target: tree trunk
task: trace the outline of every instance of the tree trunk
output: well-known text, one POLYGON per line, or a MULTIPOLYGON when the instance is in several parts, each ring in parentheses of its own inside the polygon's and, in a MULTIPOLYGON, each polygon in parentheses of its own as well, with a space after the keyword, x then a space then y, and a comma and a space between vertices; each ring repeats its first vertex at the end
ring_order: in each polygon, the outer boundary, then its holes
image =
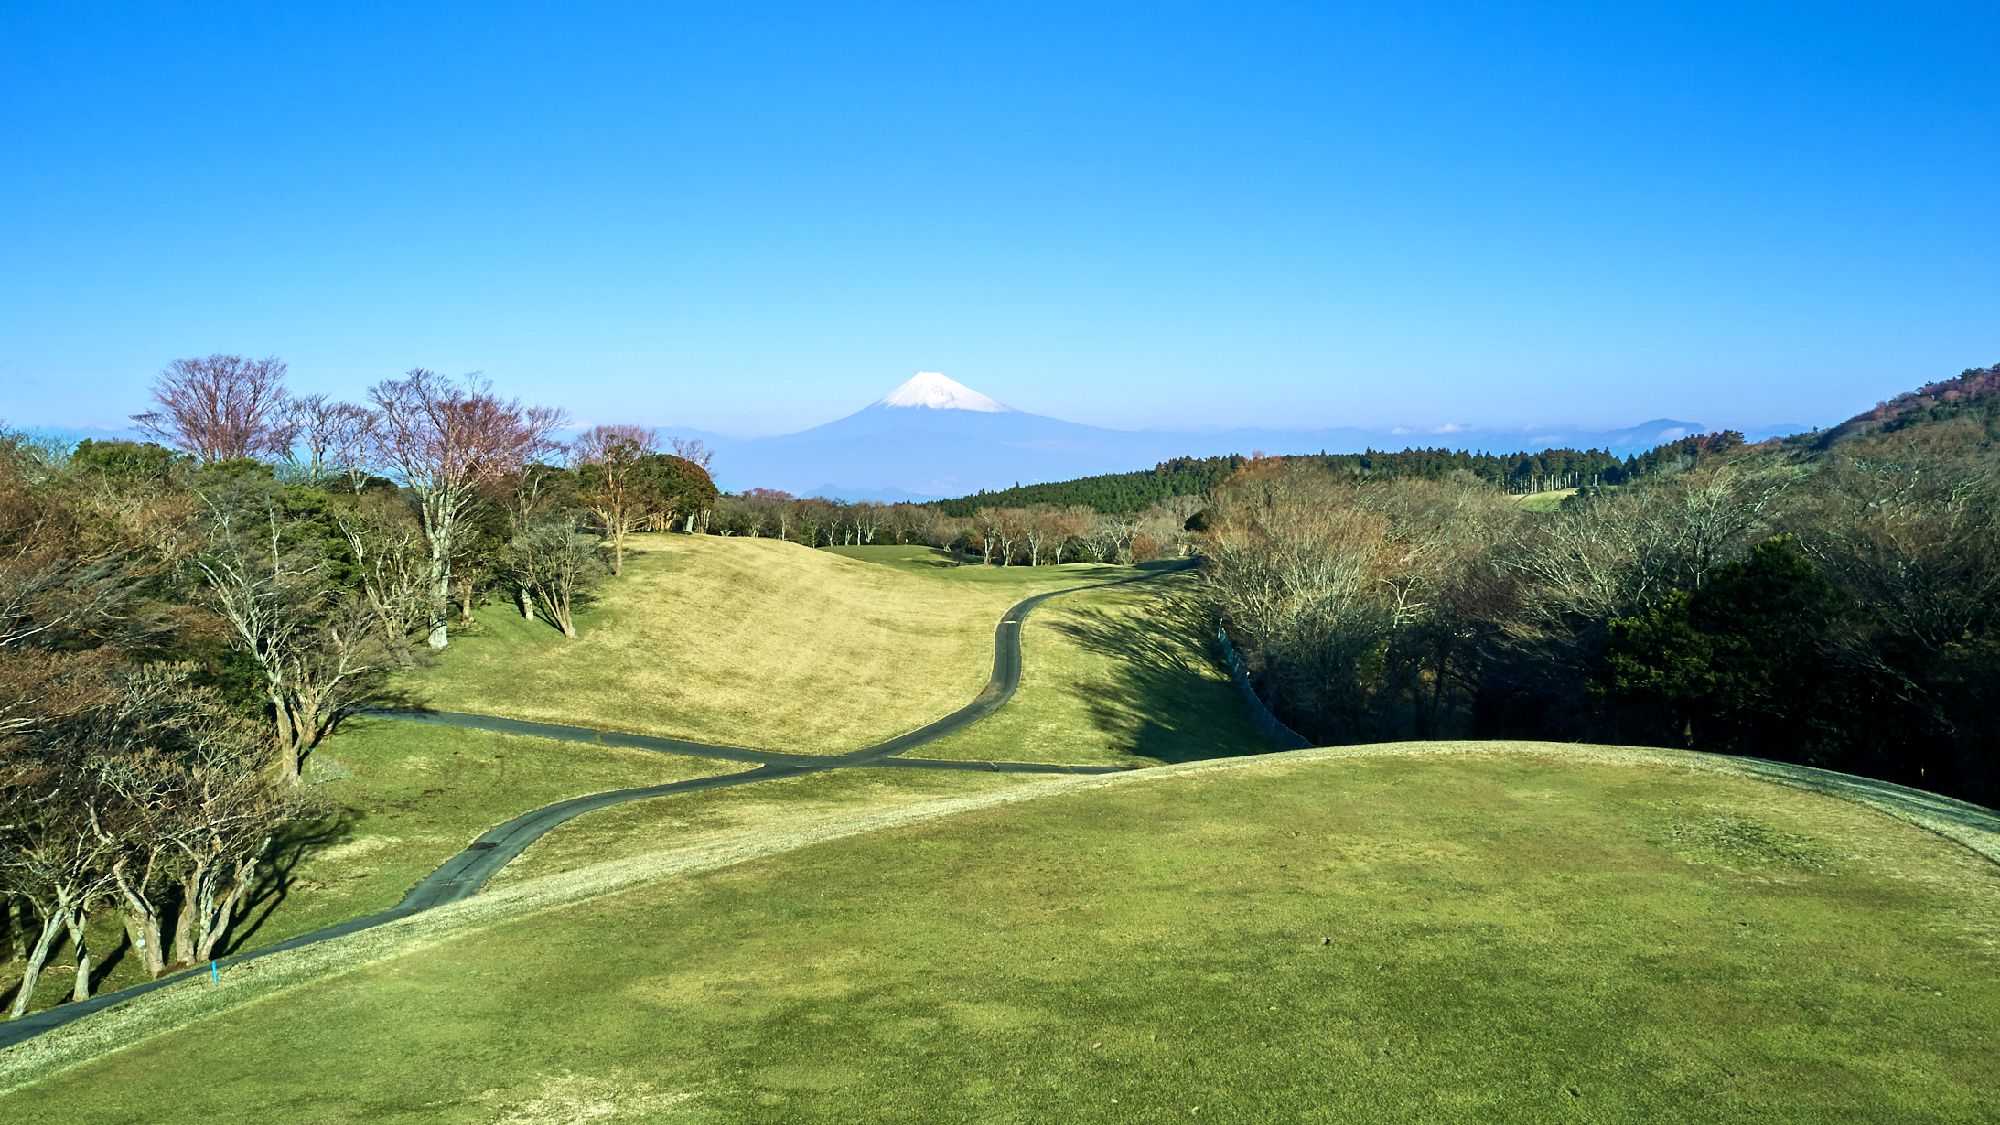
POLYGON ((175 926, 173 959, 176 965, 193 965, 195 958, 195 932, 196 920, 200 910, 198 894, 204 881, 204 869, 199 867, 182 881, 182 899, 175 926))
POLYGON ((9 1019, 17 1018, 26 1013, 31 1002, 41 972, 45 964, 54 940, 62 926, 62 920, 56 915, 43 916, 39 937, 33 948, 28 953, 22 977, 9 1013, 9 1019))
POLYGON ((433 528, 431 532, 432 553, 429 578, 432 594, 430 613, 430 625, 427 642, 434 649, 441 650, 448 646, 448 619, 451 596, 450 586, 449 533, 433 528))
POLYGON ((121 901, 120 913, 130 942, 139 952, 150 977, 157 979, 165 970, 165 951, 161 938, 161 927, 158 911, 142 891, 150 879, 152 865, 150 860, 146 868, 147 873, 135 883, 131 878, 125 860, 121 859, 113 873, 121 901))
POLYGON ((90 999, 91 958, 88 947, 86 931, 87 915, 85 911, 78 909, 70 912, 64 923, 70 935, 75 953, 75 977, 72 990, 71 1002, 81 1002, 90 999))
POLYGON ((165 972, 165 963, 158 915, 148 907, 134 904, 130 900, 121 912, 128 939, 139 952, 149 977, 156 979, 165 972))
POLYGON ((278 776, 282 782, 288 785, 297 785, 300 781, 299 758, 300 733, 296 719, 283 695, 274 693, 268 699, 274 715, 274 743, 278 776))
POLYGON ((213 908, 198 946, 198 960, 211 960, 216 956, 218 948, 232 926, 236 914, 249 889, 257 861, 253 859, 239 863, 229 893, 213 908))

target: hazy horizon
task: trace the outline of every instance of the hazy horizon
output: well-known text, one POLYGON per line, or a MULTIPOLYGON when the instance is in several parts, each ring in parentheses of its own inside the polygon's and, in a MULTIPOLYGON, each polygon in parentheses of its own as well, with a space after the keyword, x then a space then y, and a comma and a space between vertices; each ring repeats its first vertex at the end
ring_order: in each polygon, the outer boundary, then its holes
MULTIPOLYGON (((1758 420, 1689 418, 1661 412, 1626 418, 1591 422, 1557 415, 1526 422, 1487 423, 1474 420, 1430 424, 1362 425, 1334 420, 1287 419, 1231 425, 1206 421, 1166 422, 1142 426, 1104 425, 1004 403, 1010 411, 1122 432, 1206 434, 1248 430, 1295 434, 1349 428, 1390 436, 1408 437, 1413 444, 1450 446, 1454 435, 1513 431, 1529 437, 1537 430, 1621 429, 1661 421, 1692 423, 1708 429, 1762 430, 1789 425, 1806 429, 1830 425, 1846 418, 1789 418, 1758 420)), ((80 438, 96 436, 146 438, 131 417, 97 424, 28 421, 0 415, 0 427, 28 432, 80 438)), ((788 430, 729 430, 650 419, 638 421, 668 435, 713 435, 744 441, 795 434, 846 418, 880 403, 872 400, 832 416, 788 430)), ((349 401, 366 402, 366 387, 322 388, 298 378, 295 370, 291 381, 298 394, 322 390, 349 401)), ((568 417, 564 431, 580 430, 602 422, 622 420, 618 418, 568 417)), ((509 388, 497 385, 494 390, 511 396, 509 388)))

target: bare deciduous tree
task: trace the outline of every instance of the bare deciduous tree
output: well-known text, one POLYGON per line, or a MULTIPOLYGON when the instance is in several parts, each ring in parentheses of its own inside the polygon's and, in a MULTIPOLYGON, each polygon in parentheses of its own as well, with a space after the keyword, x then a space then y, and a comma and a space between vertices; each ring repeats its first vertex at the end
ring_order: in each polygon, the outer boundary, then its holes
POLYGON ((659 438, 653 430, 631 425, 598 425, 579 434, 572 447, 581 472, 584 497, 604 536, 611 544, 610 572, 621 573, 626 536, 639 528, 646 514, 658 504, 658 498, 649 495, 648 476, 639 471, 643 459, 655 453, 659 438))
POLYGON ((603 557, 574 512, 556 511, 532 515, 509 546, 510 565, 521 588, 567 637, 577 636, 573 615, 590 588, 605 571, 603 557))
POLYGON ((498 399, 483 380, 457 382, 419 367, 402 378, 378 383, 370 392, 380 414, 374 441, 378 460, 393 470, 412 494, 430 550, 429 584, 431 597, 428 643, 438 650, 447 645, 455 541, 465 520, 479 502, 481 488, 501 479, 553 447, 552 436, 562 419, 561 412, 498 399))
POLYGON ((688 439, 675 436, 668 439, 674 454, 696 465, 707 473, 711 468, 715 453, 701 439, 688 439))
POLYGON ((322 393, 293 400, 289 411, 297 469, 308 481, 319 482, 335 474, 345 474, 352 490, 359 493, 367 480, 367 464, 375 415, 364 407, 334 400, 322 393))
POLYGON ((370 494, 357 497, 351 506, 336 508, 332 514, 354 560, 360 592, 384 645, 394 654, 402 654, 409 638, 428 623, 430 599, 428 549, 420 524, 404 505, 392 497, 370 494))
POLYGON ((174 360, 156 380, 152 392, 161 409, 133 416, 143 431, 187 452, 203 463, 265 455, 283 455, 292 443, 293 423, 284 382, 287 366, 275 356, 255 361, 240 356, 217 354, 203 358, 174 360))
POLYGON ((386 654, 358 599, 329 580, 322 560, 311 549, 286 541, 283 519, 271 496, 256 497, 239 509, 206 497, 205 548, 188 559, 199 579, 199 596, 225 622, 237 647, 252 660, 262 675, 279 778, 296 785, 301 761, 346 711, 374 690, 387 664, 386 654))

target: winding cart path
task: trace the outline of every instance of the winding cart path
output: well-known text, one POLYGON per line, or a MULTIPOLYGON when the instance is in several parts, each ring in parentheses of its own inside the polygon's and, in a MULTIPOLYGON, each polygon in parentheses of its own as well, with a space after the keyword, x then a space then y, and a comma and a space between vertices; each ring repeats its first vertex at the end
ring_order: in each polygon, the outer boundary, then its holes
MULTIPOLYGON (((368 717, 444 725, 741 762, 753 767, 744 771, 653 786, 614 790, 570 798, 524 813, 488 830, 417 883, 396 906, 219 960, 219 966, 228 967, 367 930, 475 895, 512 860, 553 829, 585 813, 633 801, 733 787, 839 769, 877 767, 1033 774, 1097 774, 1121 772, 1128 767, 906 758, 905 752, 975 724, 1008 702, 1022 679, 1021 630, 1028 614, 1045 600, 1066 594, 1150 580, 1175 570, 1164 571, 1042 593, 1011 606, 996 627, 992 673, 975 700, 929 725, 861 749, 838 755, 802 755, 478 714, 423 710, 372 710, 368 717)), ((210 973, 206 965, 0 1023, 0 1049, 162 988, 210 973)))

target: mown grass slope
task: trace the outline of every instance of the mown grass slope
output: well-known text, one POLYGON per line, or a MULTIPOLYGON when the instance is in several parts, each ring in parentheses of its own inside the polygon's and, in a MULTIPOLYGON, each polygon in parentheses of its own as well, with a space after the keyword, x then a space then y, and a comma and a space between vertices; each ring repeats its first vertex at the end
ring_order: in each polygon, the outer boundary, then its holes
POLYGON ((1552 512, 1560 508, 1564 501, 1575 495, 1580 490, 1573 488, 1568 488, 1517 495, 1517 500, 1525 510, 1541 513, 1552 512))
POLYGON ((835 752, 856 749, 924 725, 975 698, 991 671, 993 627, 1007 607, 1030 594, 1123 576, 1123 568, 1076 566, 1032 568, 953 567, 938 553, 919 548, 860 548, 902 561, 891 566, 769 539, 660 535, 637 537, 622 575, 603 586, 602 600, 585 614, 573 641, 500 605, 481 610, 479 629, 460 634, 438 664, 411 680, 410 688, 430 706, 796 752, 835 752))
POLYGON ((816 846, 500 924, 279 994, 66 1072, 0 1100, 8 1117, 151 1121, 164 1105, 185 1116, 328 1120, 664 1119, 1325 1120, 1987 1119, 2000 1094, 2000 879, 1992 863, 1936 836, 1848 802, 1686 765, 1659 753, 1436 745, 1365 754, 1315 752, 1072 782, 1050 796, 816 846))
POLYGON ((1036 609, 1023 629, 1023 680, 1013 700, 979 724, 913 751, 912 755, 933 758, 1051 762, 1068 764, 1145 766, 1265 752, 1271 748, 1254 726, 1238 689, 1211 651, 1209 620, 1189 596, 1195 575, 1180 572, 1143 583, 1067 594, 1036 609))

